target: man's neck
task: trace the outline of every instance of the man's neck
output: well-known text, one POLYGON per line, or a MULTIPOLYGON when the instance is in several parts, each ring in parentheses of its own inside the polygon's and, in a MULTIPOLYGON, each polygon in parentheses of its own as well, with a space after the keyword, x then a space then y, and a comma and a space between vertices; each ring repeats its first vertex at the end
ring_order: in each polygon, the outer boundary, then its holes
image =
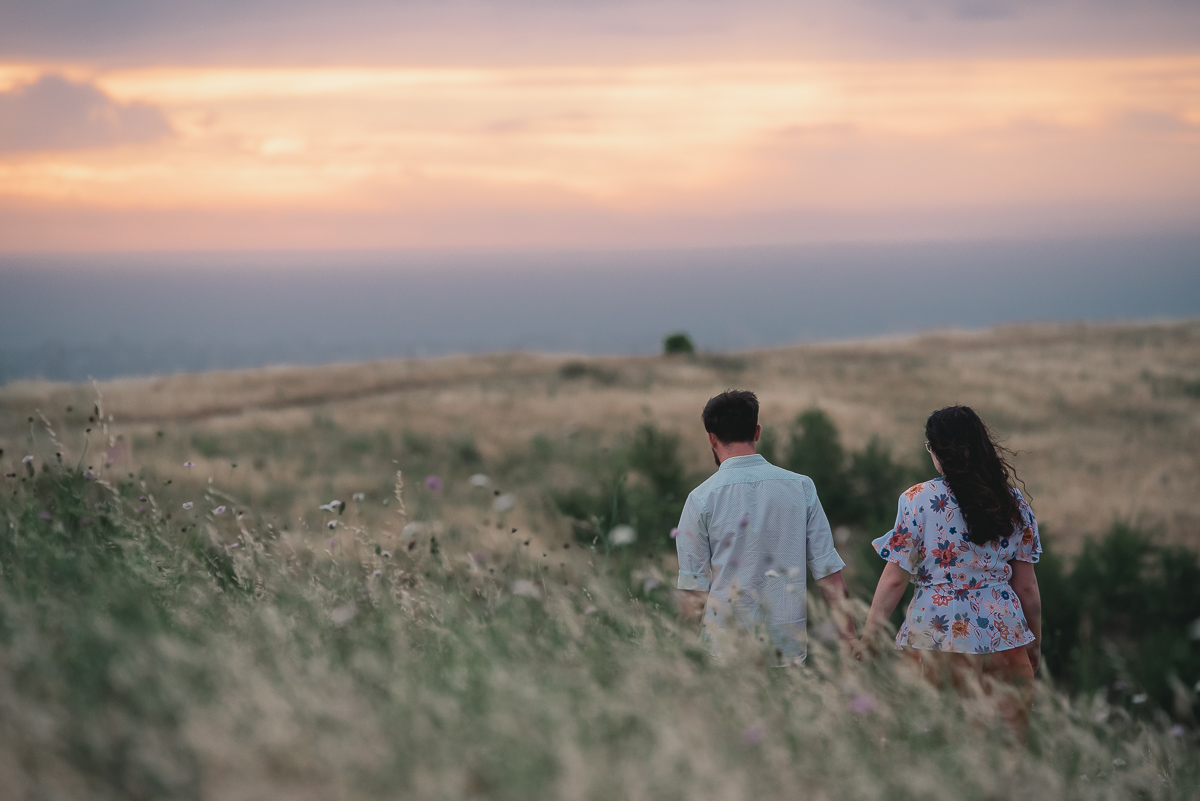
POLYGON ((754 455, 756 454, 756 444, 752 442, 745 442, 743 443, 731 443, 727 445, 723 444, 718 447, 715 451, 718 461, 722 463, 730 458, 754 455))

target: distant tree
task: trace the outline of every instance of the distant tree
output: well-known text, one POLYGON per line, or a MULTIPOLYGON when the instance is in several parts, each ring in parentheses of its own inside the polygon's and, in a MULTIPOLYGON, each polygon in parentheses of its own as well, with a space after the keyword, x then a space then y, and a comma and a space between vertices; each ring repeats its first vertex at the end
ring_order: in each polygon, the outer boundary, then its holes
POLYGON ((665 355, 688 354, 693 354, 695 350, 694 344, 686 332, 674 332, 666 336, 663 341, 663 351, 665 355))

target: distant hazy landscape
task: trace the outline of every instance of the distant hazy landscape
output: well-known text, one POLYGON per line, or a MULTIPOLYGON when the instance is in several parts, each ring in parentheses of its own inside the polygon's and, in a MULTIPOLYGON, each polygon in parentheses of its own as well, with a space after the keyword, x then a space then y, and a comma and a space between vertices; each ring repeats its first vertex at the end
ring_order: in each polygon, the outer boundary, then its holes
POLYGON ((647 354, 656 352, 664 332, 686 329, 704 351, 721 351, 1037 321, 1126 321, 1191 318, 1200 315, 1200 238, 1184 236, 1113 239, 850 244, 682 250, 377 253, 271 253, 0 256, 0 382, 39 377, 69 381, 284 364, 308 365, 387 358, 518 350, 589 354, 647 354))

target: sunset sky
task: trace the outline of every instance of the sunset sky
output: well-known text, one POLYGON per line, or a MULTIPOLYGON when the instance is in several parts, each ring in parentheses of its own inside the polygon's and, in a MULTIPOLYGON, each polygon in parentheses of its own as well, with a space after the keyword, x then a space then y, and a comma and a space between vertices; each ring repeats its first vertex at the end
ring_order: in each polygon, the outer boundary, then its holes
POLYGON ((702 246, 852 240, 1078 236, 1193 231, 1200 227, 1200 4, 1178 0, 1040 0, 886 0, 713 2, 517 0, 433 3, 191 0, 5 0, 0 3, 0 251, 702 246))

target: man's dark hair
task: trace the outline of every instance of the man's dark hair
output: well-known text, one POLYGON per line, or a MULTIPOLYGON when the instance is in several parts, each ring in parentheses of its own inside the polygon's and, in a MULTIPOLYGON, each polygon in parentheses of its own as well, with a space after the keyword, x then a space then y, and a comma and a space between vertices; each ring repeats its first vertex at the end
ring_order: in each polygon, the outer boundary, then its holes
POLYGON ((715 435, 723 443, 728 444, 754 441, 758 420, 759 402, 755 394, 750 391, 731 389, 713 397, 708 401, 702 413, 702 417, 706 431, 715 435))

